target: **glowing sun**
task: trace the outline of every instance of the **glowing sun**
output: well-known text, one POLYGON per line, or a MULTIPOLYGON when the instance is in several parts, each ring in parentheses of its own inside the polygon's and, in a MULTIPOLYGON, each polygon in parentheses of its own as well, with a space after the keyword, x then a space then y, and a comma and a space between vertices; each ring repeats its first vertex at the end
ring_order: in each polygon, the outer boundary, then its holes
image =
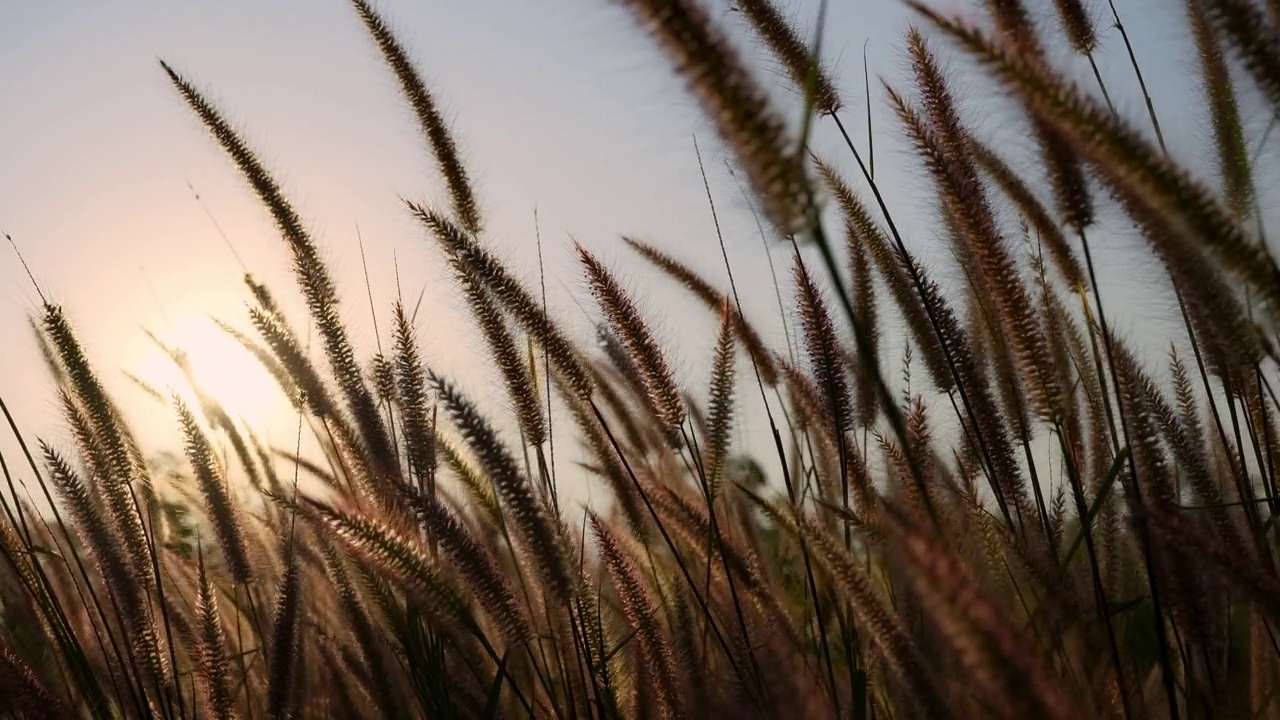
POLYGON ((164 395, 176 394, 188 402, 196 401, 192 385, 217 402, 232 416, 238 416, 251 425, 258 425, 267 421, 271 415, 287 408, 287 401, 269 372, 234 338, 228 334, 211 318, 198 314, 191 314, 178 319, 156 335, 156 339, 166 347, 183 354, 189 375, 185 374, 165 351, 151 344, 143 360, 139 378, 164 395))

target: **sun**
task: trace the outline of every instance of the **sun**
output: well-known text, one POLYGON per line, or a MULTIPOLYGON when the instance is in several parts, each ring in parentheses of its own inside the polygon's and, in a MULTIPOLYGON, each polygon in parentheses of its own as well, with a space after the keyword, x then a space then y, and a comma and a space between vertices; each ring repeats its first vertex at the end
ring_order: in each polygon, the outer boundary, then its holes
POLYGON ((253 426, 262 425, 288 408, 287 400, 270 374, 252 354, 208 316, 193 313, 177 319, 155 334, 156 339, 167 348, 183 354, 189 373, 189 379, 166 351, 152 343, 143 360, 139 379, 164 395, 177 395, 188 402, 195 402, 195 387, 219 403, 231 415, 253 426))

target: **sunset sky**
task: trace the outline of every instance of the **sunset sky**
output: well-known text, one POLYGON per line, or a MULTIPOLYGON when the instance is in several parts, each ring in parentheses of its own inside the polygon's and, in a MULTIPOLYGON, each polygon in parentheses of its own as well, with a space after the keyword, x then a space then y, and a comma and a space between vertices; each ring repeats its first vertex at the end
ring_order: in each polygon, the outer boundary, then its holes
MULTIPOLYGON (((235 346, 208 329, 208 314, 248 329, 241 264, 274 287, 301 321, 285 246, 235 171, 172 91, 156 60, 163 58, 213 96, 275 172, 330 260, 359 349, 366 358, 377 349, 356 235, 363 238, 375 307, 385 343, 398 259, 400 287, 410 305, 423 293, 417 326, 429 363, 457 376, 492 408, 505 408, 494 373, 478 363, 482 346, 435 251, 398 198, 441 204, 442 187, 409 113, 354 13, 343 0, 190 2, 5 0, 0 3, 0 230, 13 234, 44 293, 65 306, 99 370, 138 424, 172 432, 172 414, 132 387, 121 371, 164 384, 165 366, 142 331, 203 346, 214 359, 203 372, 215 383, 237 378, 235 346)), ((382 0, 451 121, 481 199, 489 243, 529 280, 537 281, 533 209, 538 209, 551 302, 558 316, 585 337, 592 327, 573 299, 595 316, 571 252, 571 236, 609 260, 642 299, 689 385, 704 388, 715 320, 620 246, 620 233, 648 240, 722 282, 724 273, 692 146, 698 136, 747 311, 773 339, 783 335, 763 244, 710 127, 661 56, 618 8, 598 0, 382 0)), ((836 66, 856 142, 867 142, 860 53, 866 42, 872 76, 877 172, 909 241, 945 279, 952 279, 951 260, 937 250, 931 197, 918 180, 920 170, 897 142, 877 76, 905 89, 900 38, 911 16, 898 0, 831 1, 823 55, 836 66)), ((8 245, 0 246, 0 392, 28 435, 63 439, 54 396, 26 322, 38 306, 37 294, 8 245)), ((1204 137, 1210 131, 1194 109, 1194 77, 1180 17, 1143 0, 1119 2, 1176 155, 1179 138, 1204 137)), ((1118 298, 1118 328, 1160 335, 1172 318, 1153 262, 1122 232, 1099 240, 1104 290, 1118 298)), ((968 106, 1013 157, 1030 158, 1031 144, 1008 106, 954 54, 947 52, 968 106)), ((1105 22, 1101 65, 1122 113, 1143 120, 1143 108, 1116 32, 1105 22)), ((246 371, 245 414, 280 415, 269 386, 246 371)), ((829 127, 821 126, 814 146, 852 170, 829 127)), ((788 248, 770 237, 775 262, 787 288, 788 248)), ((715 17, 740 30, 726 3, 713 3, 715 17)), ((818 4, 806 1, 796 12, 810 27, 818 4)), ((894 341, 885 361, 896 368, 901 347, 894 341)), ((750 418, 741 433, 759 432, 761 421, 750 418)), ((12 450, 7 431, 0 431, 0 450, 12 450)), ((766 78, 782 78, 762 60, 766 78)))

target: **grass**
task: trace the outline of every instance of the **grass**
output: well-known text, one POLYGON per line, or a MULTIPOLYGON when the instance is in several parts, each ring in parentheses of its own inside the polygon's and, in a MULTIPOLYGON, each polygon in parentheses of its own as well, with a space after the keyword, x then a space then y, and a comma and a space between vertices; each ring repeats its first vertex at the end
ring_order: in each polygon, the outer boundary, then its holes
MULTIPOLYGON (((242 174, 287 242, 324 362, 315 364, 267 285, 247 276, 252 334, 228 328, 269 370, 299 412, 297 444, 270 450, 210 397, 164 399, 183 438, 186 466, 176 474, 151 466, 60 307, 45 302, 36 327, 75 446, 28 445, 0 402, 24 457, 4 458, 0 554, 0 717, 449 717, 1280 718, 1280 573, 1276 329, 1280 316, 1280 271, 1267 245, 1254 147, 1268 136, 1242 122, 1242 106, 1280 112, 1280 10, 1248 0, 1185 0, 1211 131, 1212 170, 1183 166, 1169 154, 1149 96, 1149 129, 1118 115, 1093 59, 1100 47, 1092 12, 1076 0, 1058 0, 1038 18, 1018 0, 987 1, 979 25, 912 3, 919 26, 905 35, 911 87, 882 87, 919 179, 929 185, 959 283, 945 290, 897 227, 872 167, 845 130, 840 90, 782 11, 769 0, 740 0, 735 17, 776 60, 811 112, 796 128, 728 42, 729 30, 696 0, 618 0, 708 115, 774 242, 792 251, 790 280, 773 288, 799 317, 779 349, 742 312, 736 283, 721 289, 657 247, 626 243, 721 324, 698 390, 684 385, 626 287, 602 260, 578 246, 581 271, 604 319, 598 344, 563 330, 541 290, 526 286, 495 255, 466 170, 429 89, 390 28, 365 0, 351 2, 410 105, 449 195, 445 205, 405 204, 452 273, 502 381, 512 417, 485 417, 463 389, 424 364, 408 311, 396 304, 389 351, 362 361, 342 323, 337 289, 305 225, 258 156, 186 76, 162 63, 176 90, 242 174), (1165 367, 1149 367, 1111 324, 1091 245, 1111 231, 1100 207, 1134 225, 1168 278, 1182 322, 1165 367), (960 110, 939 53, 966 58, 1025 120, 1041 161, 1011 165, 960 110), (612 494, 577 519, 557 492, 575 442, 582 472, 612 494), (733 443, 745 392, 758 393, 773 443, 750 448, 733 443), (802 139, 823 123, 840 131, 852 159, 813 156, 802 139), (1049 59, 1058 44, 1092 69, 1089 84, 1049 59), (882 348, 899 326, 907 341, 901 368, 882 348), (299 457, 303 431, 315 433, 323 455, 299 457), (781 477, 763 478, 762 459, 776 459, 781 477)), ((1146 86, 1127 34, 1120 36, 1144 94, 1146 86)))

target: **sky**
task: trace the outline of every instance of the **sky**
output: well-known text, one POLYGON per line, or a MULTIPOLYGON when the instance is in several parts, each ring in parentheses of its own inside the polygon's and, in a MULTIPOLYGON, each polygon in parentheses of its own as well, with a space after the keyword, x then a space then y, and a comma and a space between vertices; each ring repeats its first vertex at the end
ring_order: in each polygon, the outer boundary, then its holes
MULTIPOLYGON (((429 364, 454 376, 488 408, 505 409, 496 376, 435 248, 405 210, 401 198, 443 206, 446 196, 409 112, 351 8, 341 0, 98 0, 0 0, 0 230, 12 234, 43 293, 65 307, 101 375, 136 424, 154 433, 155 447, 177 448, 171 411, 147 399, 123 372, 163 385, 168 370, 143 330, 175 342, 211 343, 208 315, 247 329, 245 269, 275 287, 295 321, 304 318, 289 271, 289 254, 265 211, 170 87, 157 61, 163 59, 210 94, 275 173, 331 263, 358 350, 366 358, 388 341, 389 310, 398 293, 422 306, 415 322, 429 364), (370 283, 366 294, 360 242, 370 283)), ((772 259, 788 288, 789 249, 774 238, 761 238, 711 129, 662 57, 622 10, 606 0, 382 0, 376 6, 389 16, 445 111, 475 183, 486 222, 486 242, 530 283, 538 281, 535 208, 543 244, 548 293, 557 317, 585 339, 597 317, 572 254, 575 239, 604 258, 636 293, 688 386, 705 389, 716 321, 621 246, 622 234, 652 242, 723 284, 725 275, 692 144, 697 136, 748 316, 779 343, 783 333, 768 262, 772 259)), ((849 108, 844 117, 859 144, 867 134, 860 53, 867 47, 878 178, 909 241, 946 281, 953 280, 919 167, 895 137, 879 80, 905 87, 901 37, 912 16, 899 0, 831 0, 823 37, 824 59, 834 66, 849 108)), ((1175 155, 1195 160, 1209 130, 1196 111, 1195 80, 1179 3, 1168 0, 1119 1, 1175 155)), ((27 436, 66 441, 53 393, 27 323, 40 298, 10 247, 0 247, 0 392, 27 436)), ((1118 298, 1117 328, 1156 337, 1172 331, 1170 304, 1153 263, 1122 229, 1098 242, 1105 294, 1118 298)), ((1033 148, 1015 112, 954 53, 944 51, 975 124, 1015 157, 1033 158, 1033 148)), ((1104 22, 1099 63, 1122 113, 1142 121, 1143 108, 1116 32, 1104 22)), ((830 127, 819 126, 813 147, 852 170, 830 127)), ((217 351, 205 377, 243 377, 232 351, 217 351)), ((243 400, 265 416, 276 404, 260 376, 243 400)), ((763 56, 744 45, 744 56, 778 87, 783 79, 763 56)), ((741 27, 726 3, 708 1, 713 16, 740 36, 741 27)), ((761 437, 763 420, 749 415, 738 430, 740 442, 761 437)), ((788 4, 805 27, 813 27, 817 1, 788 4)), ((286 445, 289 424, 273 418, 272 441, 286 445)), ((964 0, 945 0, 938 7, 972 14, 964 0)), ((900 352, 889 339, 884 358, 894 368, 900 352)), ((13 452, 8 432, 0 432, 0 451, 13 452)), ((779 91, 780 105, 793 109, 796 98, 779 91)))

